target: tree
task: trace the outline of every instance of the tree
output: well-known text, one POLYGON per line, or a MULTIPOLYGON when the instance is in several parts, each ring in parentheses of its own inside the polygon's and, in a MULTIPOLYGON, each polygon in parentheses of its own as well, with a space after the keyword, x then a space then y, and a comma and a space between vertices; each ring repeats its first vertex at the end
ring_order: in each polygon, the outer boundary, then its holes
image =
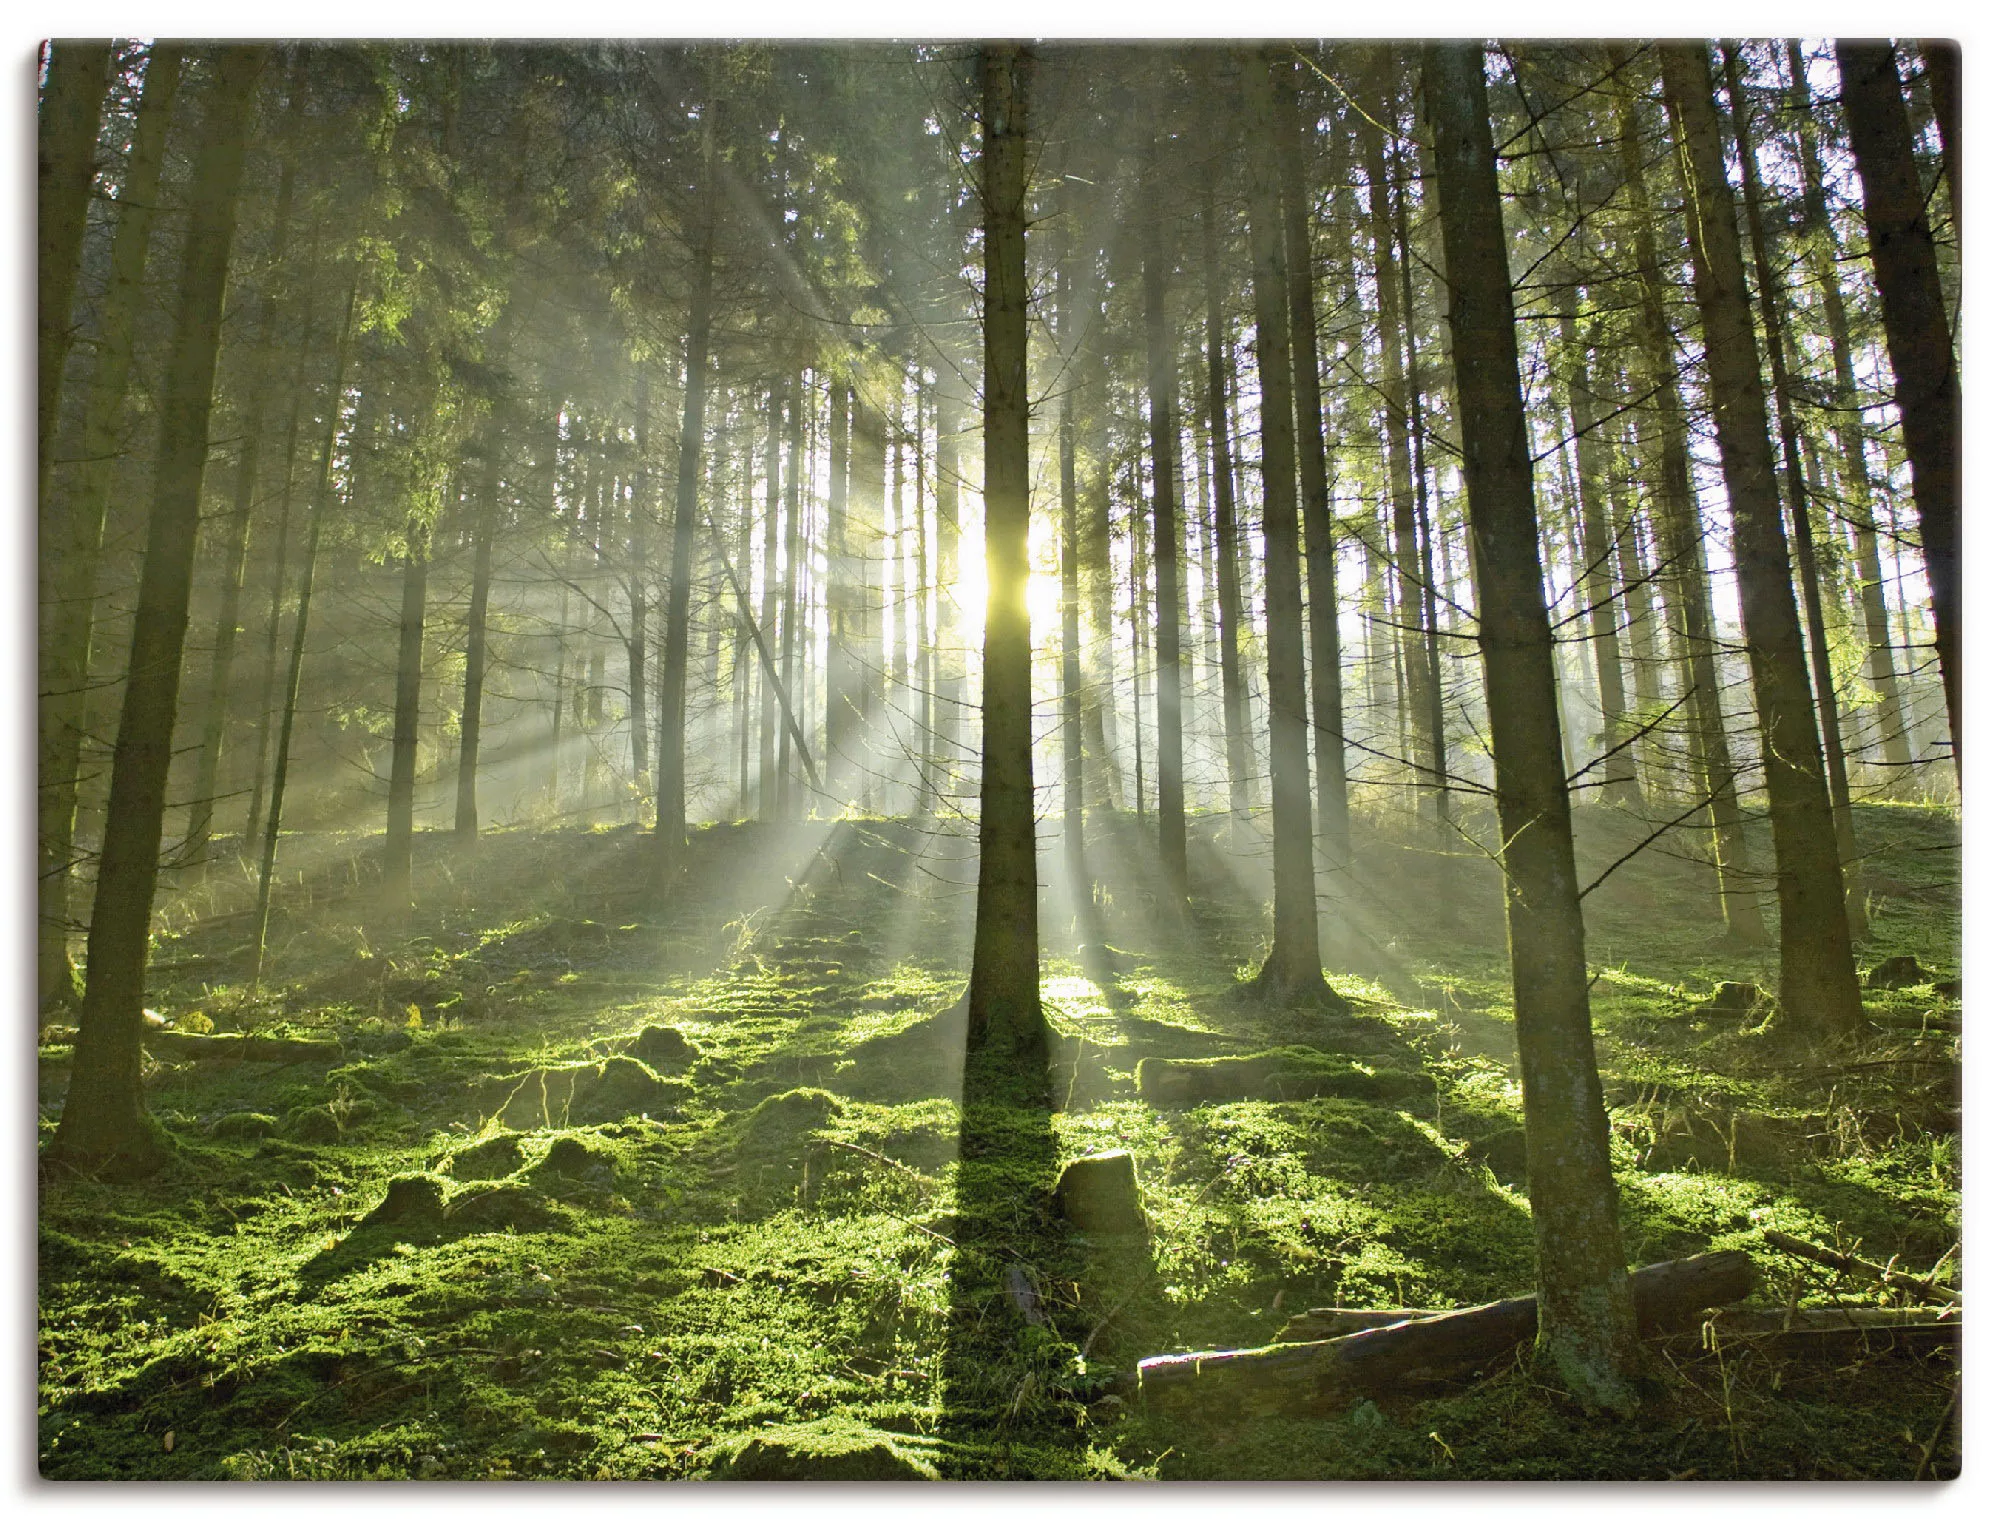
POLYGON ((1432 125, 1467 494, 1480 608, 1480 645, 1488 697, 1526 1133, 1528 1179, 1536 1241, 1539 1344, 1572 1392, 1585 1404, 1627 1414, 1635 1408, 1642 1361, 1618 1223, 1618 1201, 1592 1033, 1584 934, 1557 713, 1553 644, 1547 615, 1504 230, 1481 44, 1434 44, 1425 52, 1425 105, 1432 125))
POLYGON ((1338 1001, 1326 983, 1320 960, 1307 745, 1307 719, 1289 333, 1289 312, 1281 209, 1276 92, 1264 57, 1247 53, 1240 60, 1248 144, 1253 293, 1256 305, 1256 363, 1262 398, 1260 406, 1270 714, 1274 873, 1273 946, 1257 979, 1260 990, 1273 1000, 1327 1005, 1338 1001))
POLYGON ((1047 1032, 1040 1001, 1032 736, 1031 646, 1027 598, 1029 509, 1028 291, 1026 277, 1026 162, 1031 54, 1019 45, 997 44, 978 50, 981 91, 980 195, 984 220, 983 377, 985 544, 988 592, 984 641, 978 879, 973 957, 968 993, 968 1046, 1013 1054, 1026 1069, 1043 1057, 1047 1032))
POLYGON ((1884 330, 1892 366, 1936 626, 1936 641, 1956 765, 1962 772, 1960 589, 1960 383, 1926 203, 1915 163, 1910 125, 1893 50, 1887 42, 1844 40, 1837 45, 1842 100, 1862 189, 1876 282, 1881 293, 1884 330))
MULTIPOLYGON (((150 54, 132 137, 110 256, 109 280, 86 402, 78 461, 59 518, 45 494, 38 570, 43 611, 38 756, 38 1011, 43 1020, 78 996, 69 948, 78 769, 85 724, 98 575, 120 420, 124 405, 172 107, 182 74, 182 50, 163 45, 150 54)), ((59 250, 43 249, 44 259, 59 258, 59 250)), ((65 298, 44 290, 43 301, 65 298)))
POLYGON ((1730 501, 1733 555, 1760 729, 1778 882, 1782 1004, 1789 1018, 1825 1037, 1858 1030, 1862 1017, 1832 816, 1793 591, 1765 411, 1765 393, 1736 225, 1734 198, 1725 175, 1705 44, 1666 44, 1660 50, 1669 108, 1682 140, 1682 173, 1688 177, 1688 232, 1724 477, 1730 501))
POLYGON ((183 245, 172 350, 169 356, 143 570, 114 759, 108 818, 89 939, 88 976, 69 1088, 52 1153, 62 1160, 133 1174, 155 1169, 165 1158, 156 1128, 145 1116, 140 1067, 142 1007, 183 644, 186 633, 222 308, 244 158, 247 116, 265 53, 261 47, 231 46, 216 50, 189 194, 190 214, 183 245))

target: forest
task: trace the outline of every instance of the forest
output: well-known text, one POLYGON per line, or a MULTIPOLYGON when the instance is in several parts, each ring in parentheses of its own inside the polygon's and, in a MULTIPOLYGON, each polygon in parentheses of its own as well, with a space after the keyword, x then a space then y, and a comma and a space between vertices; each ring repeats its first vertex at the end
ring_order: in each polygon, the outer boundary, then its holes
POLYGON ((1960 1472, 1960 49, 1950 40, 1753 39, 1718 42, 51 42, 41 49, 37 137, 37 1457, 48 1480, 1939 1479, 1960 1472))

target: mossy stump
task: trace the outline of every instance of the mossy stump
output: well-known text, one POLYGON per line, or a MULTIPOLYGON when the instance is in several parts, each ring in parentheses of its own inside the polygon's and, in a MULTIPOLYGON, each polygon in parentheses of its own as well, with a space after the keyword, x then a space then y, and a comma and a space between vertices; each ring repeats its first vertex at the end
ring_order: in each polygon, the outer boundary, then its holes
POLYGON ((701 1052, 676 1028, 670 1025, 651 1025, 639 1031, 626 1045, 623 1053, 663 1074, 684 1071, 700 1058, 701 1052))
POLYGON ((711 1479, 739 1481, 938 1481, 938 1472, 928 1460, 886 1433, 845 1419, 830 1418, 799 1425, 768 1429, 723 1449, 709 1467, 711 1479))
POLYGON ((444 1222, 445 1183, 427 1172, 393 1178, 383 1199, 361 1222, 363 1227, 388 1226, 415 1232, 439 1228, 444 1222))
POLYGON ((1080 1157, 1065 1168, 1057 1182, 1056 1197, 1061 1214, 1076 1228, 1087 1234, 1120 1235, 1146 1234, 1149 1223, 1139 1198, 1133 1154, 1127 1150, 1114 1150, 1080 1157))

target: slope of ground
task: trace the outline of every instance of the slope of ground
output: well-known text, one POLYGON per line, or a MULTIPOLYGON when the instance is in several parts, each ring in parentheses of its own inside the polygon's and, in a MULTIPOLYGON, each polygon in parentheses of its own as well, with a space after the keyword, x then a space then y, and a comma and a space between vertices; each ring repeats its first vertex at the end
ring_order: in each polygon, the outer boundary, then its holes
MULTIPOLYGON (((45 1176, 40 1233, 40 1463, 47 1477, 1903 1477, 1956 1471, 1955 1362, 1902 1355, 1775 1366, 1749 1352, 1665 1357, 1662 1407, 1618 1429, 1579 1418, 1529 1363, 1498 1365, 1471 1384, 1249 1418, 1230 1408, 1154 1409, 1119 1389, 1137 1358, 1177 1348, 1265 1343, 1306 1306, 1460 1305, 1533 1287, 1498 887, 1478 854, 1420 849, 1394 828, 1364 829, 1354 869, 1328 882, 1326 958, 1351 1015, 1274 1010, 1242 995, 1259 953, 1267 857, 1216 819, 1196 827, 1197 898, 1187 922, 1168 921, 1132 819, 1093 820, 1090 899, 1046 888, 1044 988, 1055 1036, 1046 1090, 968 1072, 952 1013, 969 951, 973 859, 964 832, 905 820, 703 830, 687 888, 664 914, 648 902, 635 833, 496 832, 467 858, 430 839, 416 919, 392 924, 369 907, 368 839, 334 839, 289 891, 265 988, 244 986, 239 883, 222 874, 168 912, 156 954, 159 1013, 181 1031, 330 1036, 338 1051, 285 1064, 195 1043, 148 1056, 149 1101, 181 1148, 168 1173, 141 1186, 45 1176), (1081 1235, 1050 1201, 1065 1162, 1108 1149, 1132 1154, 1146 1233, 1081 1235)), ((1590 895, 1594 994, 1633 1264, 1731 1246, 1756 1256, 1769 1303, 1891 1302, 1891 1295, 1768 1248, 1771 1227, 1954 1281, 1959 1208, 1956 820, 1934 809, 1866 806, 1858 822, 1875 919, 1864 966, 1912 956, 1916 973, 1867 993, 1872 1034, 1837 1052, 1798 1045, 1761 1006, 1707 1011, 1717 981, 1774 983, 1775 959, 1722 948, 1706 871, 1655 847, 1590 895)), ((1592 811, 1579 824, 1586 881, 1644 837, 1633 819, 1592 811)), ((68 1053, 58 1030, 42 1049, 43 1133, 59 1111, 68 1053)))

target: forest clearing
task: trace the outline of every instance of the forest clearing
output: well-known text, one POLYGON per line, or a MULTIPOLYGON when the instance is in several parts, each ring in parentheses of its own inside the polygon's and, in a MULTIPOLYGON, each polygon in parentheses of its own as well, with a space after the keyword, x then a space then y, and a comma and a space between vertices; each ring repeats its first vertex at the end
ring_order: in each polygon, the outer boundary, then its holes
POLYGON ((1952 41, 1079 43, 175 42, 48 43, 38 134, 38 1462, 49 1480, 1955 1479, 1961 1467, 1959 48, 1952 41))

